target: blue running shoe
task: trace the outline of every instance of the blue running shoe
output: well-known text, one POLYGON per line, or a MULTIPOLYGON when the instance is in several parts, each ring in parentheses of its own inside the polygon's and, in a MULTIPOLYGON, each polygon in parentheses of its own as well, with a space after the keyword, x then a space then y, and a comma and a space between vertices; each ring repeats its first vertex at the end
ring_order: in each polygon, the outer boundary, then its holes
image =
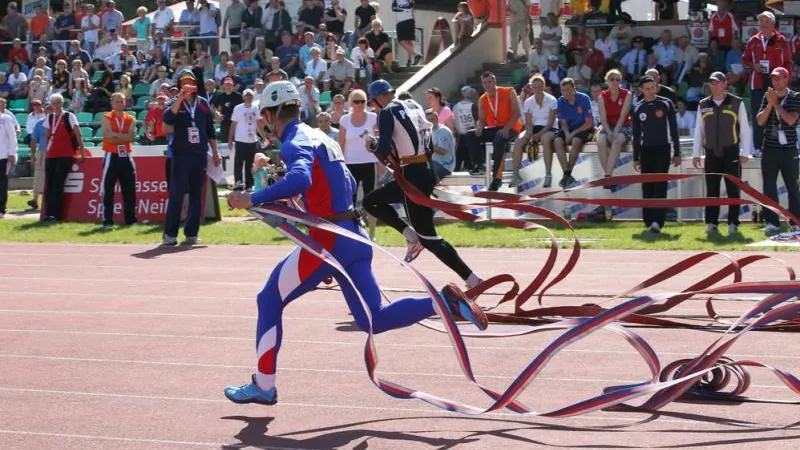
POLYGON ((488 319, 485 313, 475 301, 467 296, 456 284, 450 283, 442 289, 442 294, 446 300, 445 304, 456 319, 463 319, 467 320, 473 324, 480 330, 485 330, 488 326, 488 319))
POLYGON ((251 383, 240 386, 229 386, 224 389, 224 393, 227 398, 233 402, 239 404, 257 403, 267 405, 273 405, 277 403, 277 391, 275 387, 265 391, 258 387, 254 374, 252 376, 251 383))

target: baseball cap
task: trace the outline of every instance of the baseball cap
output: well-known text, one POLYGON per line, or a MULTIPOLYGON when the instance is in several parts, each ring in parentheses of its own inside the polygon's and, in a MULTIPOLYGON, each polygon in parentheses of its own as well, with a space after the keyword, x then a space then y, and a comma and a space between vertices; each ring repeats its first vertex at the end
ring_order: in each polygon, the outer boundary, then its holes
POLYGON ((249 95, 254 96, 254 91, 250 89, 245 89, 242 94, 244 96, 249 95))
POLYGON ((42 105, 42 101, 39 99, 35 99, 30 102, 31 105, 42 105))
POLYGON ((714 81, 721 82, 726 80, 727 78, 725 74, 719 71, 717 71, 712 73, 709 77, 709 81, 714 81))
POLYGON ((548 61, 552 62, 556 62, 558 61, 558 57, 555 55, 551 55, 548 57, 548 61))
POLYGON ((344 55, 345 53, 344 49, 340 48, 339 47, 336 51, 337 56, 338 55, 340 54, 344 55))
POLYGON ((257 78, 254 82, 255 85, 264 84, 264 80, 260 78, 257 78))
POLYGON ((762 16, 766 18, 774 23, 776 22, 775 15, 770 11, 765 11, 759 14, 758 14, 757 18, 761 18, 762 16))
POLYGON ((788 70, 783 67, 777 67, 771 72, 770 76, 773 77, 777 76, 780 77, 788 78, 789 74, 788 70))

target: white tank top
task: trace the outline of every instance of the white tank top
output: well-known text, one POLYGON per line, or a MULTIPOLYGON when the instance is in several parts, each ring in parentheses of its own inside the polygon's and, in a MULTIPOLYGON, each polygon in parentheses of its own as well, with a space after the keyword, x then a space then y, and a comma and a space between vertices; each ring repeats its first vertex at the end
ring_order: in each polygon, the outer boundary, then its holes
POLYGON ((343 149, 346 164, 377 163, 377 160, 373 154, 367 150, 366 144, 361 135, 366 130, 370 135, 375 135, 374 128, 377 122, 377 117, 376 113, 366 112, 367 117, 363 125, 359 127, 353 126, 351 122, 352 114, 347 114, 341 117, 339 123, 339 133, 345 133, 345 145, 343 149))
POLYGON ((463 100, 453 106, 453 112, 456 131, 460 134, 464 134, 475 129, 476 120, 473 114, 472 107, 473 103, 463 100))

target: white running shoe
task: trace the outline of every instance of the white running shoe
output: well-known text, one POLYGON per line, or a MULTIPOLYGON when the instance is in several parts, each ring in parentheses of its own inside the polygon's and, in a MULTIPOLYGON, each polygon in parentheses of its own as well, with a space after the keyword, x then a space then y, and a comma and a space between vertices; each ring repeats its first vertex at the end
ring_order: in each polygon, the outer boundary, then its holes
POLYGON ((712 235, 710 234, 717 234, 718 232, 718 226, 715 224, 713 224, 709 223, 708 225, 707 223, 706 234, 712 235))
POLYGON ((769 224, 760 230, 766 234, 769 235, 779 233, 781 229, 780 228, 779 226, 776 226, 772 224, 769 224))
POLYGON ((732 224, 732 223, 728 225, 728 234, 731 235, 739 234, 738 226, 736 224, 732 224))

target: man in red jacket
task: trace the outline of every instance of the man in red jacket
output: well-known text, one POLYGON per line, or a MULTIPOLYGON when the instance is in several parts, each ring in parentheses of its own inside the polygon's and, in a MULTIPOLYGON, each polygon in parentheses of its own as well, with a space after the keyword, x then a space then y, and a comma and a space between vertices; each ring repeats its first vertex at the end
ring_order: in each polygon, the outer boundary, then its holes
MULTIPOLYGON (((790 43, 776 28, 775 16, 772 12, 766 11, 758 15, 760 31, 749 39, 743 53, 743 65, 750 73, 749 83, 751 91, 750 100, 751 110, 754 117, 759 109, 765 92, 771 85, 769 74, 777 67, 784 67, 791 76, 792 66, 792 55, 790 43)), ((762 150, 763 128, 753 121, 753 144, 756 150, 762 150)))

